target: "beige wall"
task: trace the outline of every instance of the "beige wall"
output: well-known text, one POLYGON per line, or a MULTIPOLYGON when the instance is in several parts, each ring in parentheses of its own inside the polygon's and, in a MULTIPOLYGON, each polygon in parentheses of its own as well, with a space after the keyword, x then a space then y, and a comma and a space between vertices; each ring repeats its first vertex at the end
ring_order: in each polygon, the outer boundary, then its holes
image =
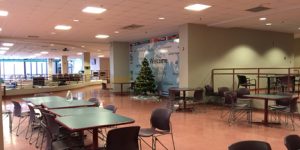
POLYGON ((99 58, 100 62, 100 70, 109 70, 110 68, 109 58, 99 58))
POLYGON ((295 55, 295 61, 294 64, 295 62, 295 67, 299 67, 300 65, 300 38, 296 38, 298 39, 294 39, 294 48, 293 48, 295 55))
MULTIPOLYGON (((190 87, 203 86, 210 83, 211 69, 216 68, 250 67, 294 67, 293 42, 293 35, 291 34, 274 32, 245 29, 228 29, 209 27, 201 25, 192 24, 188 24, 187 31, 188 29, 188 47, 184 49, 188 51, 188 86, 190 87)), ((225 80, 220 85, 229 83, 225 80)), ((180 42, 182 37, 180 33, 180 42)))

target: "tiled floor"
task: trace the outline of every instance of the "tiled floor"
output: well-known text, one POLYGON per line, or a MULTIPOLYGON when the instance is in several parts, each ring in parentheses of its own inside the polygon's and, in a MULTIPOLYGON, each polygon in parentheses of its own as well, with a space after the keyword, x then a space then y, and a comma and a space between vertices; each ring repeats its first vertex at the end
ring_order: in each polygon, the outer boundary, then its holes
MULTIPOLYGON (((300 127, 296 125, 296 131, 292 131, 292 130, 283 126, 275 127, 267 127, 256 125, 251 126, 244 122, 239 122, 231 126, 228 125, 224 120, 220 119, 220 107, 212 106, 208 105, 206 112, 201 111, 202 106, 198 107, 196 112, 174 112, 171 118, 173 127, 176 150, 226 150, 229 144, 242 140, 261 140, 269 142, 273 150, 285 150, 283 139, 286 135, 293 134, 299 134, 300 127)), ((112 94, 108 91, 102 91, 98 85, 86 88, 72 90, 73 95, 87 99, 91 97, 98 97, 105 105, 110 104, 115 104, 118 108, 117 113, 130 117, 135 119, 135 123, 131 125, 139 125, 142 127, 149 127, 150 125, 149 120, 151 112, 154 108, 165 106, 165 102, 149 101, 140 101, 134 100, 129 96, 117 96, 112 94)), ((28 142, 24 138, 24 133, 17 137, 14 133, 10 135, 8 128, 8 119, 4 119, 4 134, 5 150, 30 150, 35 149, 33 145, 29 145, 28 142)), ((4 109, 9 109, 12 107, 9 100, 14 99, 20 99, 23 97, 16 97, 12 98, 5 98, 3 105, 4 109)), ((164 136, 160 139, 166 144, 169 149, 172 149, 171 140, 171 136, 164 136)), ((254 120, 261 120, 264 115, 260 112, 254 112, 254 120)), ((66 91, 52 94, 55 95, 65 96, 66 91)), ((91 143, 90 134, 88 136, 86 143, 91 143)), ((150 149, 143 144, 143 149, 145 150, 150 149)), ((299 118, 297 118, 295 123, 300 124, 299 118)), ((163 149, 162 147, 158 147, 158 150, 163 149)), ((25 96, 30 97, 31 95, 25 96)))

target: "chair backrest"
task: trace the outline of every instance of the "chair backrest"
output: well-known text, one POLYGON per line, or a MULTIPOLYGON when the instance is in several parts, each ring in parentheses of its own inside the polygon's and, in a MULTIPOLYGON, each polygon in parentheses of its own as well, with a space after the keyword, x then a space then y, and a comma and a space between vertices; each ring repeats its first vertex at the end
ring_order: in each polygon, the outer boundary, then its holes
POLYGON ((152 128, 155 128, 160 130, 169 131, 171 130, 170 123, 170 119, 172 111, 168 109, 164 108, 158 108, 154 110, 151 115, 150 121, 152 128))
POLYGON ((175 91, 171 89, 176 87, 170 87, 169 90, 169 96, 170 100, 178 100, 180 97, 180 91, 175 91))
POLYGON ((230 91, 231 90, 227 87, 219 87, 218 90, 218 94, 220 97, 224 97, 224 92, 230 91))
POLYGON ((115 105, 107 105, 103 107, 105 108, 103 109, 106 109, 112 111, 114 113, 116 113, 117 109, 115 105))
POLYGON ((213 96, 214 95, 214 91, 213 87, 209 85, 205 85, 205 96, 213 96))
POLYGON ((287 149, 288 150, 299 150, 300 148, 300 137, 297 135, 289 135, 284 138, 284 143, 287 149))
POLYGON ((269 143, 262 141, 241 141, 236 143, 235 143, 229 146, 228 149, 229 150, 271 150, 271 147, 269 143))
POLYGON ((240 84, 247 84, 248 83, 247 78, 245 75, 237 75, 239 85, 240 84))
POLYGON ((237 91, 237 97, 241 98, 242 97, 245 95, 249 95, 250 94, 250 90, 247 88, 238 88, 237 91))
POLYGON ((276 93, 279 95, 285 95, 290 97, 286 99, 277 100, 275 101, 276 105, 287 106, 289 106, 291 102, 293 94, 291 93, 284 93, 280 92, 282 93, 276 93))
POLYGON ((30 122, 33 122, 35 119, 35 115, 36 117, 35 113, 36 114, 32 105, 30 104, 28 104, 29 112, 29 118, 30 122))
POLYGON ((40 109, 43 117, 43 121, 42 121, 47 127, 52 134, 51 136, 53 136, 50 138, 54 139, 56 135, 60 134, 59 133, 59 128, 60 128, 58 124, 55 120, 55 115, 47 112, 46 110, 42 109, 40 109))
POLYGON ((12 101, 12 102, 14 106, 14 108, 13 115, 17 117, 21 117, 22 109, 21 104, 20 103, 16 101, 12 101))
POLYGON ((232 103, 232 105, 236 103, 237 101, 237 93, 234 91, 227 91, 225 92, 224 93, 224 103, 228 105, 231 105, 232 103))
POLYGON ((292 99, 291 97, 289 108, 290 106, 290 113, 298 112, 298 104, 297 106, 298 103, 297 102, 299 97, 293 97, 292 99))
POLYGON ((130 127, 125 127, 113 129, 108 132, 106 142, 106 150, 139 150, 138 140, 138 136, 140 128, 139 126, 132 126, 130 127))
POLYGON ((92 98, 91 98, 87 101, 94 103, 96 103, 94 104, 98 107, 100 104, 98 99, 94 97, 92 98))
POLYGON ((194 100, 199 101, 203 100, 203 89, 201 88, 196 88, 194 92, 194 100))

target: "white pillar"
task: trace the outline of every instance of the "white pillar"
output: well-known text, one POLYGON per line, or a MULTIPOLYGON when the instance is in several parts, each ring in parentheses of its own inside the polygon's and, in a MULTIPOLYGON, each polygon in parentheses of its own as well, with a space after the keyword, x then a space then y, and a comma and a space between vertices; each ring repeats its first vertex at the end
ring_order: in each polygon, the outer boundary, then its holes
POLYGON ((91 75, 90 60, 90 52, 84 52, 83 55, 83 62, 84 74, 86 78, 84 79, 89 80, 90 80, 91 75))
POLYGON ((68 56, 62 56, 61 59, 61 74, 67 74, 68 72, 68 56))

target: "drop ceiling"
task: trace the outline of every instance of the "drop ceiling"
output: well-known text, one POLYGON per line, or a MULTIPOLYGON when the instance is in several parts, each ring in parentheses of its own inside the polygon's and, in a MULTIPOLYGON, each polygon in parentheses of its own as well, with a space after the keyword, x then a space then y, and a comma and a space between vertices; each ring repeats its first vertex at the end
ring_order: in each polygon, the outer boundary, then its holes
POLYGON ((0 26, 2 30, 0 33, 0 42, 13 41, 17 43, 5 55, 12 57, 21 57, 45 50, 49 51, 48 57, 53 57, 64 54, 59 50, 66 46, 70 50, 69 55, 76 57, 77 52, 91 51, 93 55, 103 54, 108 57, 109 42, 114 41, 125 41, 130 42, 162 35, 177 33, 180 25, 188 23, 194 23, 225 28, 233 28, 237 27, 291 33, 296 34, 300 34, 300 0, 232 0, 228 1, 222 0, 0 0, 0 9, 9 11, 8 17, 0 17, 0 26), (206 10, 199 12, 193 12, 183 9, 186 5, 200 3, 213 6, 206 10), (108 10, 101 14, 87 14, 80 11, 87 6, 101 6, 108 10), (58 31, 53 28, 58 24, 64 24, 71 25, 72 29, 68 31, 58 31), (271 8, 265 11, 257 12, 250 12, 245 10, 259 6, 271 8), (132 30, 125 30, 121 28, 134 24, 143 26, 132 30), (95 34, 106 34, 111 36, 107 39, 96 39, 95 34), (267 21, 259 21, 259 17, 267 17, 267 21), (271 22, 273 26, 265 26, 267 22, 271 22), (164 20, 159 20, 158 17, 164 17, 164 20), (74 18, 80 22, 73 22, 74 18), (59 49, 55 53, 52 49, 59 49), (80 47, 83 45, 88 45, 85 47, 80 47), (54 43, 55 46, 49 46, 54 43))

